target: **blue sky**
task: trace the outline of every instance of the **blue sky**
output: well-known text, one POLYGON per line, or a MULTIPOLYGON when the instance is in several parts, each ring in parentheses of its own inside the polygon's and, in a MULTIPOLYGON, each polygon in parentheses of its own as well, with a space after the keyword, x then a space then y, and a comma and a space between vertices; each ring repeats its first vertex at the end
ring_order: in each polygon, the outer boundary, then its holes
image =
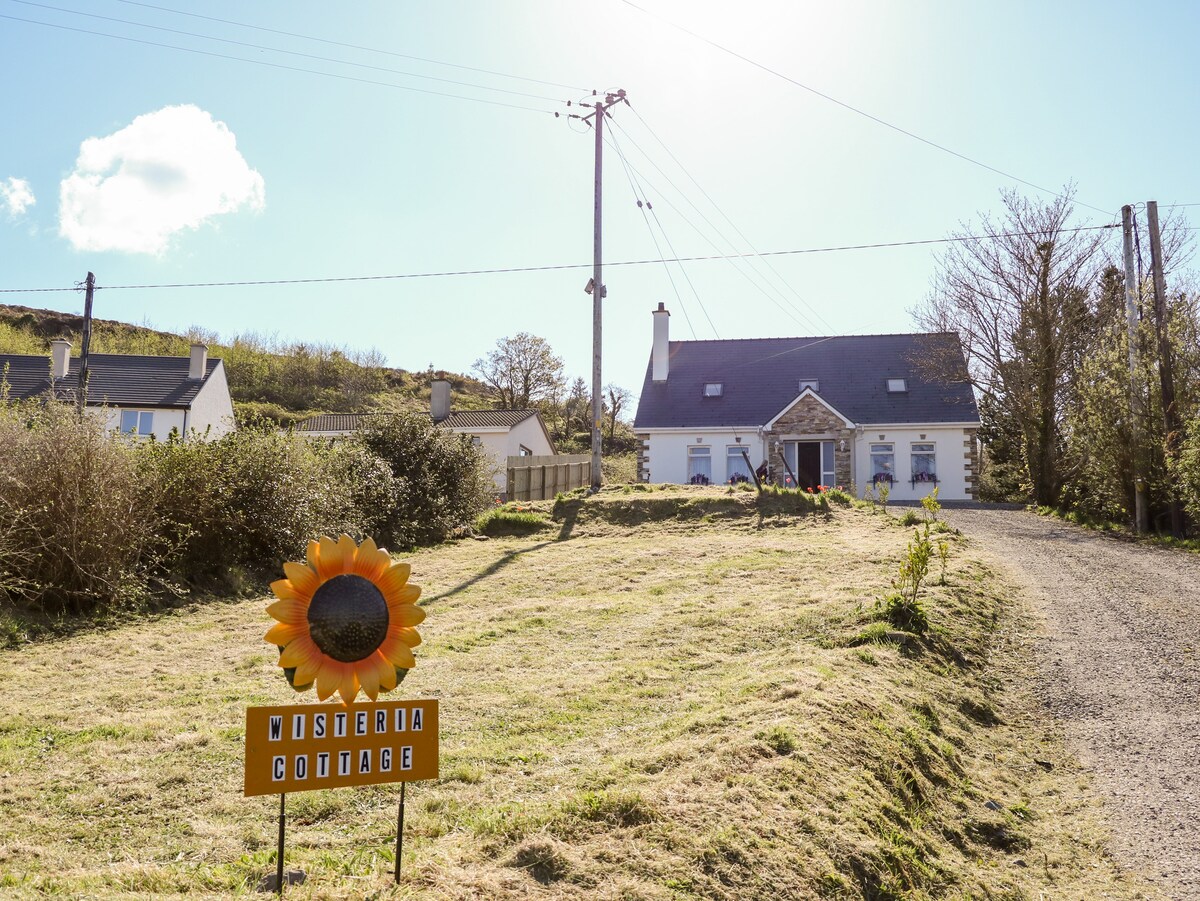
MULTIPOLYGON (((1053 190, 1077 184, 1080 224, 1110 222, 1124 202, 1200 203, 1200 169, 1195 163, 1200 86, 1192 51, 1200 17, 1194 4, 1040 3, 729 3, 636 0, 648 13, 623 2, 242 2, 51 0, 41 5, 0 0, 0 101, 0 289, 69 286, 93 270, 101 286, 376 275, 591 263, 593 136, 565 114, 592 89, 624 88, 634 109, 615 109, 616 139, 662 227, 654 232, 665 255, 770 251, 937 238, 999 206, 999 189, 1022 185, 877 124, 666 24, 671 21, 826 94, 1016 177, 1053 190), (268 66, 66 30, 83 29, 272 64, 268 66), (375 52, 181 15, 171 9, 382 51, 375 52), (387 83, 535 108, 516 109, 363 82, 387 83), (538 80, 523 80, 395 56, 395 53, 538 80), (432 76, 536 97, 411 76, 432 76), (95 16, 190 33, 156 31, 95 16)), ((573 374, 588 375, 592 311, 581 270, 280 286, 100 291, 96 315, 177 330, 196 324, 228 336, 245 331, 380 350, 394 366, 466 371, 503 336, 526 330, 547 338, 573 374)), ((672 338, 746 337, 906 331, 935 269, 934 248, 921 246, 770 257, 770 265, 707 260, 672 269, 679 300, 662 265, 606 268, 605 378, 638 391, 648 358, 652 308, 662 301, 672 310, 672 338)), ((616 151, 606 148, 605 258, 616 262, 659 256, 616 151)), ((78 311, 83 299, 75 293, 5 294, 0 301, 78 311)))

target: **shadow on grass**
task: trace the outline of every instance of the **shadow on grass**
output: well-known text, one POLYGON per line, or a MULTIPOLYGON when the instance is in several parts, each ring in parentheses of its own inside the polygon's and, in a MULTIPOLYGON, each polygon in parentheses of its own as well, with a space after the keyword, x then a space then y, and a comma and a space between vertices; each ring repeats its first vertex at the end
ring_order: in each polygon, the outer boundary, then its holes
POLYGON ((419 606, 428 606, 435 602, 449 598, 494 575, 506 567, 514 560, 522 556, 570 539, 576 523, 579 508, 577 504, 564 505, 562 523, 558 536, 554 539, 540 542, 532 546, 506 552, 482 570, 447 591, 432 596, 419 602, 419 606))

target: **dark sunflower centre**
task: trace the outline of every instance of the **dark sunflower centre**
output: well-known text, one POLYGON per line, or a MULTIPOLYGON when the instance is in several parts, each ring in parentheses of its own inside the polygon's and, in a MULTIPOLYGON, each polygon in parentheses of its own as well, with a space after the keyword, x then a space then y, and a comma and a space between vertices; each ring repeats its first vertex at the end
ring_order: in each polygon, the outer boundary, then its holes
POLYGON ((327 580, 314 592, 307 615, 311 638, 323 653, 338 661, 348 663, 363 659, 380 647, 386 637, 389 624, 388 606, 380 590, 367 578, 352 574, 342 574, 327 580))

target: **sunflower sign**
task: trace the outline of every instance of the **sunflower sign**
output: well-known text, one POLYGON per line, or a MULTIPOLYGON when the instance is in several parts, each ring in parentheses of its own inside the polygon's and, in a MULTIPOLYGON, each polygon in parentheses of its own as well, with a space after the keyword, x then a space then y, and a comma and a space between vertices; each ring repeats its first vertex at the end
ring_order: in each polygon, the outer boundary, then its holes
POLYGON ((415 605, 422 589, 409 583, 410 565, 396 562, 369 537, 359 544, 346 535, 309 542, 305 563, 284 563, 285 578, 271 584, 276 599, 266 610, 277 621, 264 638, 280 650, 278 664, 290 685, 299 693, 314 689, 319 703, 248 708, 246 720, 244 795, 281 794, 278 890, 282 888, 283 796, 294 791, 401 782, 399 841, 403 820, 403 787, 409 781, 438 778, 438 701, 380 701, 378 695, 392 691, 416 664, 412 649, 422 642, 416 627, 425 619, 425 611, 415 605), (357 702, 360 690, 370 700, 357 702))

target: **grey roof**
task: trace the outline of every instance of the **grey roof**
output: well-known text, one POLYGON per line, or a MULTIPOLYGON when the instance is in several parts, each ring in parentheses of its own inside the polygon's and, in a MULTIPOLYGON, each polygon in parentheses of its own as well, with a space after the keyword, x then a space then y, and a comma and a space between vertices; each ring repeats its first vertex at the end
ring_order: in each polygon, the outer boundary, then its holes
POLYGON ((761 426, 780 413, 800 394, 800 379, 819 379, 819 396, 855 424, 969 422, 979 420, 973 392, 966 379, 966 368, 958 336, 953 333, 910 334, 669 342, 669 375, 665 382, 654 383, 648 364, 635 421, 635 430, 684 427, 761 426), (905 378, 908 391, 890 394, 885 383, 888 378, 905 378), (704 397, 704 385, 721 381, 723 388, 721 397, 704 397), (960 375, 957 379, 938 377, 933 372, 937 364, 960 375))
MULTIPOLYGON (((188 379, 190 357, 147 356, 91 353, 89 357, 88 405, 134 406, 164 408, 189 408, 202 385, 220 364, 218 358, 208 358, 204 380, 188 379)), ((50 388, 50 355, 0 354, 0 376, 6 375, 10 399, 28 399, 47 393, 50 388)), ((80 364, 78 357, 71 357, 67 376, 55 383, 55 394, 59 399, 72 400, 77 394, 80 364)))
MULTIPOLYGON (((468 410, 464 411, 451 411, 448 418, 439 423, 447 428, 464 430, 494 428, 510 428, 537 414, 536 410, 468 410)), ((351 432, 363 427, 371 418, 390 414, 372 413, 330 413, 312 417, 297 424, 294 429, 305 432, 351 432)))

